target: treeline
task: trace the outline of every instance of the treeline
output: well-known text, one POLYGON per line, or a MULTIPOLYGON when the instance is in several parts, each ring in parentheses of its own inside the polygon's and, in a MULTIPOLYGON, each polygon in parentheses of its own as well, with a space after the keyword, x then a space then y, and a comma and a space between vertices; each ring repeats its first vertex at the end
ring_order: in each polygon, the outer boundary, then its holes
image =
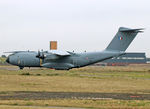
POLYGON ((8 65, 8 63, 6 61, 6 57, 0 57, 0 65, 8 65))

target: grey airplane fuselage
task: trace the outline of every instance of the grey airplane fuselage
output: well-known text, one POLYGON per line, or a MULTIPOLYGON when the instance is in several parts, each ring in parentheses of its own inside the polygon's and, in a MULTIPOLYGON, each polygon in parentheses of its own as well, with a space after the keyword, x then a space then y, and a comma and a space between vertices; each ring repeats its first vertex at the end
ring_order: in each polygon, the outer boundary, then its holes
MULTIPOLYGON (((66 70, 68 69, 82 67, 88 65, 111 58, 115 56, 118 56, 123 54, 125 53, 119 52, 111 52, 107 51, 99 52, 81 53, 76 53, 69 56, 61 57, 58 59, 54 58, 49 58, 41 59, 36 57, 38 53, 37 52, 29 51, 23 51, 25 52, 21 52, 10 55, 7 59, 7 62, 12 64, 13 65, 19 66, 20 68, 27 67, 42 67, 55 69, 59 70, 66 70)), ((51 54, 51 57, 56 56, 52 54, 51 54)), ((46 56, 46 53, 45 54, 46 56)))

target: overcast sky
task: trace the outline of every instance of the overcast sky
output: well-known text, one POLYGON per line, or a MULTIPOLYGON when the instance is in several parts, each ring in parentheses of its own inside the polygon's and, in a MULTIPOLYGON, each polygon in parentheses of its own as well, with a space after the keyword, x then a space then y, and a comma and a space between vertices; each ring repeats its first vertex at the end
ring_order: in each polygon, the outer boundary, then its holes
POLYGON ((74 50, 78 52, 85 51, 100 51, 106 48, 118 30, 120 26, 124 27, 135 28, 146 28, 143 33, 138 34, 138 35, 127 50, 127 52, 145 52, 150 58, 150 1, 148 0, 1 0, 0 3, 0 54, 6 51, 23 50, 36 50, 40 49, 49 50, 49 41, 54 40, 58 41, 58 50, 67 50, 71 51, 74 50))

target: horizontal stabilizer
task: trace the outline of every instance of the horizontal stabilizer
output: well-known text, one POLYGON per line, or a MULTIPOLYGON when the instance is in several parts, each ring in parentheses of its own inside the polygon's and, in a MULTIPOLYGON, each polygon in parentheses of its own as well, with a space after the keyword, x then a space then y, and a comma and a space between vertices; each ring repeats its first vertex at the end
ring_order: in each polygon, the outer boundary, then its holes
POLYGON ((120 27, 119 31, 122 32, 144 32, 140 30, 144 30, 144 28, 134 29, 127 28, 123 27, 120 27))

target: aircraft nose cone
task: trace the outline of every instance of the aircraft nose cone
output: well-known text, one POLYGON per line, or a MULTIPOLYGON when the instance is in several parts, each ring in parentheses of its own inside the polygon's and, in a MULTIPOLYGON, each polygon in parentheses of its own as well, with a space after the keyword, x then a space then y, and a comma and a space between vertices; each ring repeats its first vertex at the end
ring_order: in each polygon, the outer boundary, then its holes
POLYGON ((7 63, 9 63, 9 56, 6 60, 7 63))

